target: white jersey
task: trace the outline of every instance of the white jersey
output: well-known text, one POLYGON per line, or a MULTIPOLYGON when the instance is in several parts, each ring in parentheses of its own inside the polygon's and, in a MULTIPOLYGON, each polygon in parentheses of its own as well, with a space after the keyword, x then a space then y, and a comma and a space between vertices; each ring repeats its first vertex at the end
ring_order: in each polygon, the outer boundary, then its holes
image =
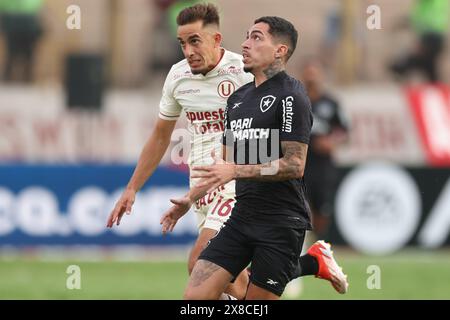
MULTIPOLYGON (((238 54, 225 50, 224 55, 216 67, 205 75, 201 74, 196 75, 192 74, 186 59, 172 66, 164 84, 160 107, 159 117, 166 120, 176 120, 183 113, 187 116, 191 140, 191 149, 189 159, 189 166, 212 164, 211 149, 215 149, 216 155, 221 156, 221 139, 224 128, 224 118, 227 99, 235 90, 254 79, 252 74, 244 72, 243 67, 242 56, 238 54)), ((193 182, 191 178, 191 187, 193 182)))

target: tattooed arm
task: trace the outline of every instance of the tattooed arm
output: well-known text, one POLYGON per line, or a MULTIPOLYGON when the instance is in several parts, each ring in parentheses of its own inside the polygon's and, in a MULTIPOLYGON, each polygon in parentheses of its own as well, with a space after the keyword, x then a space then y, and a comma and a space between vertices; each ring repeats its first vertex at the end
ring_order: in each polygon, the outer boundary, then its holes
POLYGON ((247 179, 267 181, 278 181, 294 179, 303 177, 306 161, 308 145, 306 144, 295 141, 282 141, 281 145, 283 157, 277 160, 265 164, 255 165, 235 165, 235 179, 247 179))
POLYGON ((264 181, 278 181, 294 179, 303 177, 308 146, 309 145, 295 141, 283 141, 281 144, 283 157, 277 160, 265 164, 255 165, 236 165, 232 163, 217 163, 211 166, 200 166, 193 169, 195 173, 191 176, 194 178, 204 178, 197 186, 200 187, 209 186, 208 192, 210 192, 219 186, 225 184, 234 179, 248 179, 264 181))

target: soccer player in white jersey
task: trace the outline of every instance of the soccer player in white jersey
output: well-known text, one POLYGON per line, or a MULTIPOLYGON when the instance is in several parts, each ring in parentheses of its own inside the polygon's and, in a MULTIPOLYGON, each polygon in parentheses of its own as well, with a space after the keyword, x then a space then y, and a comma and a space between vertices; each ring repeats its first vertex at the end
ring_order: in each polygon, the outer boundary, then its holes
MULTIPOLYGON (((134 172, 126 188, 109 217, 107 226, 111 228, 115 224, 119 225, 124 214, 130 214, 136 193, 153 173, 167 149, 176 121, 182 113, 186 115, 191 136, 191 152, 189 158, 189 166, 212 164, 211 149, 217 149, 217 155, 221 152, 221 137, 224 130, 224 115, 227 99, 236 89, 253 80, 253 75, 244 72, 243 67, 242 56, 221 48, 222 36, 219 31, 219 15, 216 7, 211 4, 198 4, 181 11, 177 18, 178 29, 177 34, 185 59, 174 65, 168 74, 164 86, 160 106, 159 118, 153 131, 143 149, 134 172)), ((235 190, 234 181, 194 202, 198 221, 199 235, 189 257, 188 268, 190 274, 199 255, 209 241, 217 232, 228 218, 235 203, 235 190)), ((227 288, 226 293, 239 299, 245 296, 248 280, 247 272, 242 272, 233 284, 227 288)), ((190 186, 192 187, 198 182, 190 178, 190 186)), ((185 205, 190 207, 193 203, 189 201, 185 205)))

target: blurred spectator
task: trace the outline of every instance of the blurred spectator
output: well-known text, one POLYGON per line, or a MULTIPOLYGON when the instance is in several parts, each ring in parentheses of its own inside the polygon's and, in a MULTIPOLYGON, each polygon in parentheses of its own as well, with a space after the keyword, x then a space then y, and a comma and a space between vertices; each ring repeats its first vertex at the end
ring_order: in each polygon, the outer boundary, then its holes
POLYGON ((302 68, 301 78, 307 90, 311 103, 314 120, 308 152, 305 174, 305 182, 307 186, 309 201, 313 215, 313 225, 316 236, 323 239, 326 234, 330 223, 338 174, 337 169, 333 160, 333 154, 337 146, 346 140, 347 136, 348 126, 347 122, 338 103, 330 95, 325 92, 323 84, 323 68, 321 62, 315 58, 310 58, 305 63, 302 68))
POLYGON ((362 4, 357 1, 334 1, 326 15, 324 21, 324 30, 321 39, 317 58, 323 63, 328 72, 328 76, 334 80, 343 83, 351 83, 358 78, 363 77, 363 65, 361 62, 365 43, 364 34, 361 27, 361 21, 357 16, 362 4))
POLYGON ((320 45, 319 57, 324 63, 325 68, 332 70, 334 70, 336 67, 337 52, 339 51, 339 45, 342 35, 342 21, 341 4, 342 3, 338 2, 333 5, 332 9, 328 12, 325 21, 325 28, 320 45))
POLYGON ((152 44, 151 69, 153 71, 164 71, 171 67, 174 63, 175 55, 178 55, 179 48, 175 48, 175 43, 171 36, 168 19, 168 13, 169 7, 177 0, 151 0, 152 4, 156 10, 154 12, 155 24, 152 28, 153 37, 152 44))
POLYGON ((170 69, 172 65, 184 59, 182 52, 179 47, 179 43, 177 39, 177 27, 176 18, 182 9, 204 1, 198 0, 153 0, 156 7, 157 11, 155 16, 157 20, 156 26, 154 29, 155 34, 153 48, 152 67, 153 70, 166 70, 170 69))
POLYGON ((39 16, 43 4, 43 0, 0 0, 0 28, 5 37, 6 49, 6 57, 3 77, 4 81, 10 81, 15 80, 25 82, 31 82, 32 78, 33 62, 34 51, 37 41, 41 35, 43 30, 39 16))
POLYGON ((410 21, 415 32, 418 38, 418 42, 414 52, 409 54, 395 62, 390 67, 392 72, 398 75, 403 76, 412 70, 418 70, 422 72, 428 81, 434 83, 440 81, 440 77, 438 73, 438 60, 445 47, 445 40, 446 36, 449 31, 449 25, 450 5, 448 0, 416 0, 410 21))

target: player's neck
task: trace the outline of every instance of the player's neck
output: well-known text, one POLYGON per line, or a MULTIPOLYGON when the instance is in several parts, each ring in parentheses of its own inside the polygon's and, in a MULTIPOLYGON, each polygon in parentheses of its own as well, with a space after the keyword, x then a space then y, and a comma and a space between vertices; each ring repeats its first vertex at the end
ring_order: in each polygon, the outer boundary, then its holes
POLYGON ((210 65, 210 67, 208 69, 203 75, 205 75, 211 71, 215 68, 216 68, 218 64, 219 64, 223 57, 225 52, 225 49, 220 47, 218 51, 217 50, 216 59, 215 58, 214 63, 210 65))
POLYGON ((276 59, 275 61, 266 68, 264 68, 254 73, 255 79, 255 86, 257 87, 266 81, 270 79, 280 72, 285 71, 285 65, 286 64, 282 63, 281 59, 276 59))

